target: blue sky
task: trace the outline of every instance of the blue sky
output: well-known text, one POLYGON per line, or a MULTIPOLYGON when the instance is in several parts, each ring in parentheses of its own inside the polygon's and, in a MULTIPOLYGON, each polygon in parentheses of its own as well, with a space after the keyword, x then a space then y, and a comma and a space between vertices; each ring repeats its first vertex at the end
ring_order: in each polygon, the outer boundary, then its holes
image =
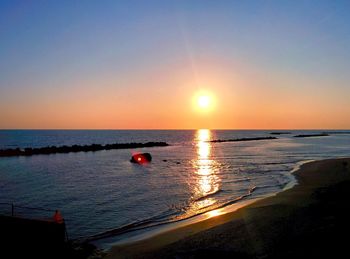
MULTIPOLYGON (((294 83, 284 85, 267 83, 256 87, 267 91, 281 87, 290 92, 297 91, 305 91, 309 93, 320 90, 323 95, 318 101, 324 101, 329 91, 337 91, 331 101, 339 100, 344 106, 333 112, 348 111, 344 96, 349 97, 350 38, 349 1, 0 1, 0 100, 3 118, 10 117, 4 110, 12 110, 12 116, 18 120, 0 119, 0 127, 50 127, 44 124, 21 123, 23 104, 27 104, 28 110, 25 117, 35 117, 42 116, 36 111, 30 112, 30 107, 34 103, 44 108, 48 101, 54 103, 59 108, 64 103, 73 102, 68 98, 72 89, 82 90, 76 85, 83 80, 95 83, 86 85, 86 91, 97 88, 108 96, 111 92, 110 86, 103 89, 107 79, 113 81, 113 87, 122 96, 127 95, 130 88, 154 91, 153 86, 147 83, 136 86, 129 82, 137 78, 155 78, 155 71, 172 71, 179 67, 195 77, 203 77, 208 73, 201 65, 213 60, 217 69, 235 64, 231 71, 246 80, 257 75, 266 81, 282 78, 294 83), (66 92, 59 98, 55 98, 61 91, 66 92), (299 80, 305 83, 298 85, 299 80)), ((161 86, 171 90, 178 87, 170 82, 161 86)), ((104 125, 100 127, 128 127, 117 123, 104 125)), ((232 91, 245 86, 234 85, 232 91)), ((156 78, 151 82, 160 87, 156 78)), ((125 117, 114 114, 116 120, 125 117)), ((62 128, 70 124, 62 122, 62 128)), ((90 127, 87 123, 79 127, 90 127)), ((324 126, 332 126, 333 121, 324 126)), ((59 123, 53 127, 61 127, 59 123)), ((331 102, 327 107, 333 107, 331 102)), ((350 127, 350 121, 345 125, 350 127)))

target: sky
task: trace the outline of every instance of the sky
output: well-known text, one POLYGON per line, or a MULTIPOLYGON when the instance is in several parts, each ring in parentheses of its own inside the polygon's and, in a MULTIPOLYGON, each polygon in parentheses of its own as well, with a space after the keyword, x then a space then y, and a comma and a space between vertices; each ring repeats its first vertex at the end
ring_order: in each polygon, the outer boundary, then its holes
POLYGON ((224 129, 350 129, 350 1, 323 0, 301 1, 252 1, 205 0, 121 1, 14 1, 0 0, 0 129, 192 129, 201 128, 224 129), (194 99, 203 93, 211 97, 210 109, 200 109, 194 99))

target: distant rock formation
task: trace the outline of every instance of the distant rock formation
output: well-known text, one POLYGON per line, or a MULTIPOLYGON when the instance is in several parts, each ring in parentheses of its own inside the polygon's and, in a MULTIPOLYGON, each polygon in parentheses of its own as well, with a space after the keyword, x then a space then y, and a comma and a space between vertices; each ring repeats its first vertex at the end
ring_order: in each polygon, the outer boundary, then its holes
POLYGON ((324 134, 350 134, 350 131, 327 131, 325 132, 321 132, 324 134))
POLYGON ((272 132, 269 134, 274 135, 280 135, 291 134, 291 132, 272 132))
POLYGON ((231 142, 236 142, 247 141, 251 141, 266 140, 270 140, 277 139, 277 137, 257 137, 253 138, 246 138, 230 139, 222 140, 220 139, 208 141, 208 142, 213 143, 231 142))
POLYGON ((169 146, 169 144, 165 142, 148 142, 146 143, 119 143, 102 145, 100 144, 83 145, 63 146, 58 146, 60 147, 53 146, 38 148, 28 148, 22 149, 18 148, 14 149, 0 149, 0 157, 23 156, 29 156, 43 154, 67 153, 74 152, 84 152, 105 150, 120 149, 145 148, 143 147, 160 147, 169 146))
POLYGON ((330 135, 325 133, 321 133, 319 134, 305 134, 297 135, 293 136, 296 138, 300 138, 315 137, 319 137, 328 136, 330 135))

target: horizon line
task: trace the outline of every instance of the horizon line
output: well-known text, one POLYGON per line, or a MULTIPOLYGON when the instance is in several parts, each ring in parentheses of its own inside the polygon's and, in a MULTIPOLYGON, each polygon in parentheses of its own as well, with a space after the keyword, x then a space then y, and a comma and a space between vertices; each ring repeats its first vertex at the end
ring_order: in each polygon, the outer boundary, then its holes
POLYGON ((118 131, 116 130, 125 131, 150 131, 154 130, 171 131, 183 131, 187 130, 190 131, 203 129, 214 130, 241 130, 246 131, 244 130, 255 131, 253 130, 260 131, 266 130, 271 131, 286 131, 291 130, 289 131, 301 130, 305 131, 310 130, 333 130, 331 131, 339 130, 341 131, 350 130, 350 128, 293 128, 295 129, 287 128, 257 128, 253 129, 245 128, 183 128, 185 129, 178 128, 180 129, 174 128, 143 128, 145 129, 139 128, 129 128, 131 129, 125 128, 0 128, 0 131, 10 130, 36 130, 40 131, 49 130, 55 131, 56 130, 70 130, 72 131, 77 130, 75 131, 83 130, 90 131, 88 130, 95 131, 118 131))

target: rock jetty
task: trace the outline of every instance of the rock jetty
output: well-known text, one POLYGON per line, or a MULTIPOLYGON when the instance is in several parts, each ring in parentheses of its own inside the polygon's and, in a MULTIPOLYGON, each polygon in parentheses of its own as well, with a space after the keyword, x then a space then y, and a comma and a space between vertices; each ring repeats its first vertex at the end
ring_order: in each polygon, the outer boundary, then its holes
POLYGON ((266 140, 270 140, 277 139, 277 137, 258 137, 254 138, 246 138, 230 139, 220 139, 208 141, 208 142, 213 143, 231 142, 236 142, 249 141, 266 140))
POLYGON ((274 135, 282 135, 291 134, 291 132, 272 132, 269 134, 274 135))
POLYGON ((150 147, 160 147, 169 146, 169 144, 165 142, 149 142, 145 143, 119 143, 102 145, 100 144, 83 145, 63 146, 52 146, 37 148, 28 148, 22 149, 18 148, 14 149, 0 149, 0 157, 23 156, 27 156, 47 154, 63 153, 78 152, 85 152, 106 150, 121 149, 128 149, 150 147))
POLYGON ((321 133, 319 134, 305 134, 297 135, 293 136, 296 138, 300 138, 315 137, 321 137, 328 136, 330 135, 325 133, 321 133))

